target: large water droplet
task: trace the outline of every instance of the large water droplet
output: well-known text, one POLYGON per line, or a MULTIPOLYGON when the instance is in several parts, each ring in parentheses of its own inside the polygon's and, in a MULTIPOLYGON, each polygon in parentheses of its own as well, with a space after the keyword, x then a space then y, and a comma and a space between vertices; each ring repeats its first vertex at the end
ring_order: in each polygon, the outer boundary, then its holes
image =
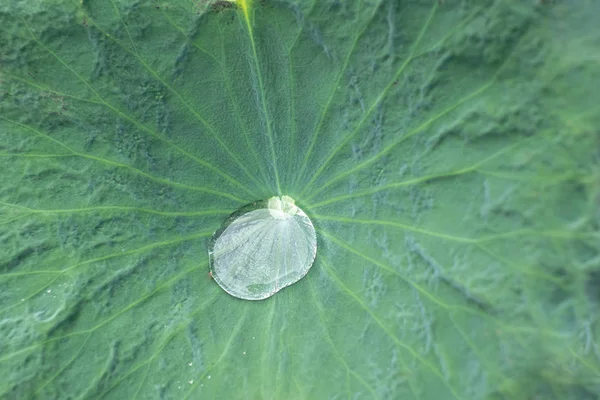
POLYGON ((268 298, 284 288, 296 282, 306 275, 313 263, 316 255, 317 244, 314 226, 306 214, 296 206, 294 200, 288 196, 276 196, 264 201, 256 202, 243 207, 231 215, 213 236, 209 249, 210 269, 214 279, 228 294, 242 299, 257 300, 268 298))

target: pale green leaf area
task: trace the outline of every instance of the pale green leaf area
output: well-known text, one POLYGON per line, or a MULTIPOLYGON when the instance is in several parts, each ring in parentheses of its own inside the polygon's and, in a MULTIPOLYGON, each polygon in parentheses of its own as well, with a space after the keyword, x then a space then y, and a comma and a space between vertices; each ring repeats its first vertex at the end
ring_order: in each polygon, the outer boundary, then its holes
POLYGON ((6 0, 0 7, 0 399, 569 399, 586 400, 600 397, 600 134, 600 2, 593 0, 538 1, 534 0, 342 0, 225 2, 124 0, 6 0), (264 301, 244 301, 230 296, 208 277, 208 247, 213 233, 239 207, 277 195, 290 195, 316 225, 318 246, 316 261, 306 277, 264 301))

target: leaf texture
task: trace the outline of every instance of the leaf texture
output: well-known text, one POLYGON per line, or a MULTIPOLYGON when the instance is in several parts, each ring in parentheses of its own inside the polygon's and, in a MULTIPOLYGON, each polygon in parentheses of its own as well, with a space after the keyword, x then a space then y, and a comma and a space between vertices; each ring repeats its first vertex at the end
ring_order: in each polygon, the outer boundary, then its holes
POLYGON ((38 0, 3 2, 0 6, 0 367, 0 398, 17 399, 594 399, 600 396, 599 304, 600 94, 600 5, 597 1, 425 0, 220 1, 38 0), (315 264, 304 279, 264 301, 250 302, 230 297, 207 276, 210 235, 240 206, 277 195, 290 195, 309 216, 317 229, 318 250, 315 264))

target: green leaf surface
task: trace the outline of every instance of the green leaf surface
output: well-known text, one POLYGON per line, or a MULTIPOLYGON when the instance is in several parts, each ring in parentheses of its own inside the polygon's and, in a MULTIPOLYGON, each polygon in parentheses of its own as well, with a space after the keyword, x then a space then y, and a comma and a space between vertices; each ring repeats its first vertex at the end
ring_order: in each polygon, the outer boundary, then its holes
POLYGON ((446 0, 338 0, 237 2, 114 0, 14 0, 0 3, 0 398, 17 399, 595 399, 600 395, 600 212, 600 30, 598 1, 446 0), (307 277, 265 301, 244 301, 229 296, 208 277, 208 246, 212 233, 240 206, 276 195, 289 195, 306 211, 317 229, 317 259, 307 277))

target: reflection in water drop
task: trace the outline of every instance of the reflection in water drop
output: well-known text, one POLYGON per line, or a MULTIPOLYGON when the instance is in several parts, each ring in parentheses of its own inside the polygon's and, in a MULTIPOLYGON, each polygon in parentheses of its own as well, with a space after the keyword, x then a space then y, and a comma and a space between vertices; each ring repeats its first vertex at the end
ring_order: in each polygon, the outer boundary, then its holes
POLYGON ((265 201, 257 202, 243 207, 228 218, 222 227, 214 234, 209 248, 210 268, 214 280, 228 293, 235 297, 250 300, 260 300, 270 297, 282 289, 296 282, 306 275, 315 260, 317 244, 315 229, 307 215, 296 204, 290 196, 275 196, 265 201))

